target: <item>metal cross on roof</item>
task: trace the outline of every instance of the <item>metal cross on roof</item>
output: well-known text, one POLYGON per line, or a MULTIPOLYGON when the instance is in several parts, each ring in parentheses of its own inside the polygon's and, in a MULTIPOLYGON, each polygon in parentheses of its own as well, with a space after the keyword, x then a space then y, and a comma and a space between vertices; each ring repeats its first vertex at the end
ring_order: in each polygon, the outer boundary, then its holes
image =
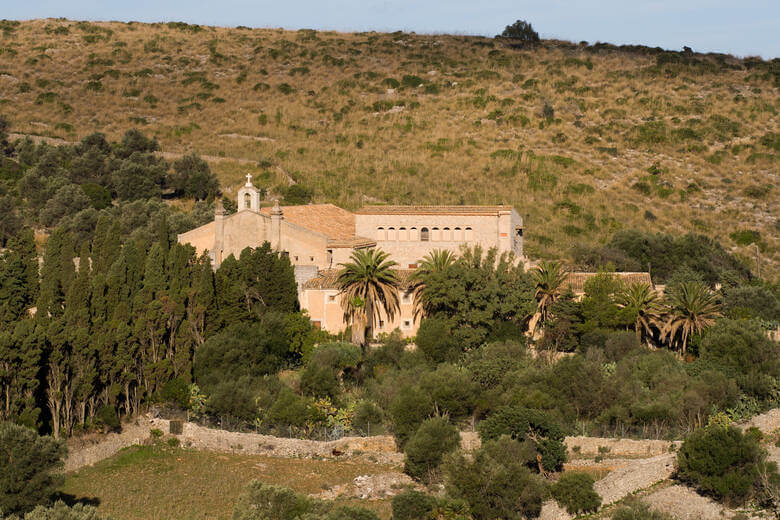
POLYGON ((246 177, 247 179, 247 181, 246 186, 248 187, 252 186, 251 180, 252 176, 251 173, 247 173, 246 177))

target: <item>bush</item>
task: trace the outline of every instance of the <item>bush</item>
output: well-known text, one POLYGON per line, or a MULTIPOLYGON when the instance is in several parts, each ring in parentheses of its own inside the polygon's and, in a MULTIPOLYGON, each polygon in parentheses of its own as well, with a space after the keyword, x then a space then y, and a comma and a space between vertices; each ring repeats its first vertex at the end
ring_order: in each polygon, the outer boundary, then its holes
POLYGON ((71 508, 62 501, 57 501, 55 504, 49 507, 38 506, 32 511, 24 516, 24 520, 110 520, 110 518, 101 516, 96 508, 88 505, 76 504, 71 508))
POLYGON ((301 376, 300 383, 300 387, 303 392, 314 397, 328 397, 334 401, 340 394, 340 386, 336 375, 333 369, 327 366, 322 366, 313 362, 306 367, 301 376))
POLYGON ((453 325, 451 321, 445 318, 437 318, 433 317, 423 319, 418 330, 415 341, 418 349, 424 354, 426 358, 435 363, 457 360, 461 350, 452 333, 453 325))
POLYGON ((290 205, 300 205, 307 204, 311 201, 313 194, 311 190, 299 184, 295 184, 285 189, 283 195, 285 202, 290 205))
POLYGON ((650 506, 642 502, 638 499, 632 497, 622 506, 616 510, 610 520, 674 520, 674 517, 651 509, 650 506))
POLYGON ((233 520, 296 520, 312 510, 312 501, 306 497, 298 494, 288 488, 265 484, 254 479, 246 487, 244 491, 239 497, 234 509, 233 520))
POLYGON ((481 520, 535 518, 540 515, 543 499, 549 494, 544 481, 528 469, 522 461, 528 456, 523 446, 518 442, 507 437, 503 437, 495 441, 489 441, 469 458, 459 451, 447 459, 443 467, 446 479, 446 488, 449 496, 467 501, 473 520, 481 520))
POLYGON ((392 516, 393 520, 418 520, 428 518, 436 506, 436 499, 433 497, 422 492, 414 490, 408 490, 395 496, 392 500, 392 516))
POLYGON ((712 425, 696 431, 685 440, 677 455, 677 478, 704 493, 730 506, 740 506, 760 491, 759 476, 762 469, 777 478, 777 466, 768 467, 766 461, 767 453, 760 445, 757 436, 749 432, 745 434, 733 426, 712 425))
POLYGON ((525 461, 542 471, 560 471, 566 459, 566 448, 564 444, 564 434, 562 428, 548 415, 542 411, 519 407, 505 407, 490 416, 479 424, 478 429, 482 441, 496 440, 505 435, 517 440, 531 448, 540 458, 535 457, 525 461))
POLYGON ((190 393, 189 384, 182 378, 180 377, 169 380, 163 387, 160 393, 160 397, 166 402, 176 405, 182 409, 186 409, 189 407, 190 393))
POLYGON ((66 449, 64 443, 49 436, 40 436, 31 429, 8 422, 0 423, 0 498, 0 510, 6 514, 15 514, 29 512, 37 506, 49 503, 52 495, 64 479, 62 475, 53 473, 62 467, 66 449))
POLYGON ((507 38, 524 42, 538 42, 540 39, 538 33, 533 28, 531 24, 522 20, 518 20, 511 25, 506 26, 500 37, 507 38))
POLYGON ((435 371, 423 374, 420 379, 420 387, 431 399, 439 412, 448 415, 454 419, 464 418, 473 412, 476 400, 478 388, 472 380, 472 376, 469 371, 452 365, 441 365, 435 371))
POLYGON ((394 437, 399 450, 403 450, 406 442, 417 429, 421 423, 433 413, 433 404, 429 396, 424 392, 418 388, 411 386, 404 386, 400 390, 390 405, 389 409, 394 437))
POLYGON ((116 410, 113 406, 107 405, 102 405, 97 412, 97 419, 107 431, 118 431, 120 428, 120 420, 116 410))
POLYGON ((371 431, 378 432, 382 426, 383 416, 382 409, 374 403, 370 401, 360 401, 356 407, 352 422, 352 428, 367 435, 371 435, 371 431))
POLYGON ((270 422, 276 426, 293 426, 300 427, 305 424, 310 415, 308 404, 305 399, 295 394, 288 387, 283 387, 273 405, 268 412, 266 417, 270 422))
POLYGON ((601 504, 601 497, 594 491, 594 479, 588 474, 580 472, 567 472, 562 474, 558 480, 551 488, 552 495, 558 503, 566 509, 568 513, 573 514, 596 511, 601 504))
POLYGON ((444 455, 456 449, 461 441, 457 428, 445 417, 434 417, 423 422, 406 444, 404 449, 406 457, 404 472, 416 479, 426 482, 432 482, 443 459, 444 455))
POLYGON ((264 484, 255 480, 248 484, 244 491, 240 496, 234 508, 233 520, 379 520, 376 514, 366 509, 350 506, 334 507, 333 502, 318 501, 296 493, 291 489, 284 487, 264 484))

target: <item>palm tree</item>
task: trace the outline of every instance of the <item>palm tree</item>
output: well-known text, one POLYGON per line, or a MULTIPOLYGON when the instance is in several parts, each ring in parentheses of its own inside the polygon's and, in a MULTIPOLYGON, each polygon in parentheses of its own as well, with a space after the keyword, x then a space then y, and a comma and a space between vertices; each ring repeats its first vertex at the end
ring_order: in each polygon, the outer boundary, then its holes
POLYGON ((567 277, 567 273, 560 262, 547 262, 543 261, 531 272, 535 285, 535 292, 534 296, 537 301, 537 311, 540 316, 539 323, 543 323, 549 319, 549 308, 551 304, 555 302, 560 294, 562 286, 567 277))
POLYGON ((414 319, 426 313, 424 307, 423 297, 426 287, 426 281, 432 274, 444 272, 456 262, 456 256, 452 251, 448 250, 437 249, 428 253, 423 259, 419 261, 417 269, 410 278, 411 284, 410 288, 413 296, 414 310, 414 319))
POLYGON ((373 248, 353 251, 350 262, 343 264, 337 282, 340 289, 341 301, 345 320, 352 324, 352 340, 363 347, 372 336, 372 331, 380 316, 380 310, 383 309, 389 321, 393 320, 396 313, 400 311, 398 292, 399 280, 393 268, 397 263, 388 259, 388 253, 373 248))
POLYGON ((668 294, 667 300, 668 304, 668 316, 662 331, 662 339, 669 338, 671 344, 679 334, 682 345, 681 352, 683 357, 687 354, 687 340, 693 335, 701 332, 713 324, 716 318, 721 317, 720 306, 715 296, 703 282, 683 282, 668 294))
POLYGON ((624 287, 617 295, 617 307, 624 309, 634 318, 634 328, 636 333, 637 341, 641 343, 642 333, 652 334, 652 330, 651 326, 658 323, 660 312, 659 298, 657 292, 648 283, 635 283, 624 287))

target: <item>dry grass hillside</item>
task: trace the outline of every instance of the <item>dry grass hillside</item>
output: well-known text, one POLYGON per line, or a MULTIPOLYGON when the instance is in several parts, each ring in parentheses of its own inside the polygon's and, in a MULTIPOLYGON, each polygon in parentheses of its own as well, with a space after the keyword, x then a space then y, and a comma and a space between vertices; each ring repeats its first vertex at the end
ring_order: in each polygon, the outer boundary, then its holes
POLYGON ((115 139, 133 125, 157 137, 166 153, 194 151, 208 158, 229 195, 234 192, 248 170, 272 193, 292 181, 312 189, 315 201, 328 201, 353 209, 367 202, 438 204, 513 204, 526 218, 528 252, 533 258, 568 254, 573 244, 603 242, 618 228, 637 228, 678 234, 693 231, 709 234, 753 264, 755 241, 760 244, 763 274, 774 276, 780 271, 778 212, 778 95, 780 63, 638 49, 548 41, 535 48, 515 48, 502 41, 479 37, 435 35, 325 32, 201 27, 182 24, 90 23, 48 19, 25 22, 0 22, 0 111, 12 121, 14 132, 75 140, 97 130, 115 139))

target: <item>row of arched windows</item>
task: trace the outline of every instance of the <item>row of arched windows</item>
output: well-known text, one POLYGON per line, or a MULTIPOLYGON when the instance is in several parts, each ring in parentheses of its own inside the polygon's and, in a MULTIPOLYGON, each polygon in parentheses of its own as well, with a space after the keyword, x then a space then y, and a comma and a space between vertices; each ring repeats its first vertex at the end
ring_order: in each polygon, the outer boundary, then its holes
POLYGON ((455 228, 445 227, 441 228, 437 227, 430 228, 426 227, 419 228, 415 227, 405 228, 407 227, 378 227, 377 232, 376 239, 380 241, 469 241, 473 240, 473 231, 471 227, 453 227, 455 228))

